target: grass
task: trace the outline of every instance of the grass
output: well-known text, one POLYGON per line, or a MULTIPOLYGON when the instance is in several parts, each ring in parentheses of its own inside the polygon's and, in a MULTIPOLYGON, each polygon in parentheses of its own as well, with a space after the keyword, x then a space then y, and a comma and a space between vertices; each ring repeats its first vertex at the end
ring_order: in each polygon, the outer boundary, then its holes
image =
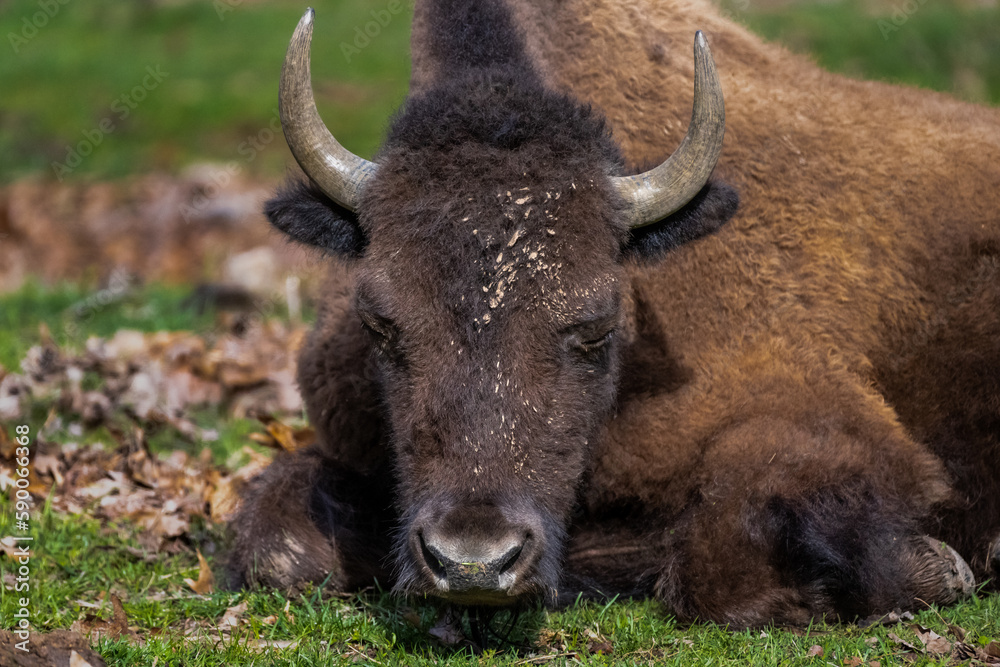
MULTIPOLYGON (((0 4, 0 34, 8 51, 0 61, 0 87, 4 92, 4 110, 0 117, 0 183, 33 174, 72 179, 110 178, 148 170, 178 171, 198 161, 232 162, 247 172, 260 175, 279 175, 292 160, 279 134, 274 132, 277 83, 287 41, 306 4, 304 0, 185 2, 158 3, 97 0, 64 3, 34 34, 24 26, 39 9, 38 0, 12 0, 0 4), (75 168, 57 169, 77 148, 88 153, 75 168), (165 75, 150 79, 147 68, 165 75), (145 80, 149 89, 132 93, 145 80)), ((896 26, 891 5, 876 16, 858 1, 793 4, 771 11, 746 0, 719 0, 731 15, 766 37, 813 55, 822 66, 853 76, 889 80, 950 92, 977 101, 1000 104, 1000 7, 969 8, 912 0, 917 9, 896 26)), ((409 73, 408 47, 410 11, 405 0, 399 13, 388 14, 389 0, 332 0, 317 3, 316 36, 313 46, 313 75, 320 112, 348 149, 369 158, 380 143, 388 118, 405 96, 409 73), (372 30, 373 10, 385 23, 362 49, 353 50, 359 31, 372 30)))
MULTIPOLYGON (((579 602, 561 611, 526 610, 507 644, 500 643, 478 656, 469 649, 442 646, 428 634, 440 611, 433 601, 403 599, 375 590, 348 598, 330 597, 317 588, 290 598, 274 591, 220 592, 202 596, 189 591, 182 579, 197 578, 198 562, 193 554, 159 555, 149 562, 137 555, 139 546, 128 524, 105 526, 88 516, 66 517, 44 509, 34 521, 35 556, 31 561, 31 606, 36 632, 68 627, 88 610, 77 602, 96 604, 111 591, 121 596, 131 626, 138 629, 145 642, 101 640, 97 648, 109 665, 161 664, 201 667, 243 664, 308 665, 372 664, 377 665, 529 665, 528 649, 545 654, 540 642, 552 644, 566 655, 543 664, 631 665, 636 664, 677 665, 801 665, 844 664, 844 659, 860 658, 865 665, 878 660, 882 666, 911 664, 889 636, 890 632, 919 647, 914 632, 904 626, 862 628, 819 623, 803 631, 774 629, 734 632, 711 624, 680 626, 653 601, 579 602), (226 639, 212 632, 227 608, 246 601, 245 624, 226 639), (257 640, 298 642, 295 647, 262 653, 251 648, 257 640), (210 628, 206 636, 196 641, 184 637, 184 629, 200 623, 210 628), (824 659, 807 655, 813 645, 823 647, 824 659)), ((983 645, 1000 635, 1000 596, 974 599, 948 609, 924 611, 916 621, 947 637, 947 623, 959 624, 970 632, 967 642, 983 645)), ((218 546, 225 540, 216 528, 199 532, 202 551, 217 549, 210 561, 219 566, 218 546)), ((9 534, 12 506, 6 498, 0 501, 0 533, 9 534)), ((16 603, 11 592, 0 589, 0 613, 8 619, 16 603)), ((0 568, 7 572, 10 561, 3 558, 0 568)), ((104 605, 103 616, 110 619, 110 605, 104 605)))
POLYGON ((898 13, 895 8, 907 5, 902 1, 885 5, 884 12, 869 11, 861 0, 844 0, 840 2, 797 3, 773 10, 757 9, 745 0, 722 0, 722 5, 729 15, 769 40, 781 42, 795 51, 813 56, 821 67, 857 78, 880 80, 943 91, 971 101, 997 105, 1000 101, 1000 7, 966 6, 922 0, 912 0, 909 6, 914 11, 898 13))
MULTIPOLYGON (((0 181, 39 172, 54 178, 53 162, 66 163, 69 149, 90 141, 93 149, 67 177, 114 177, 153 169, 176 170, 198 160, 234 161, 252 173, 281 173, 290 157, 281 140, 273 134, 279 74, 288 40, 307 3, 301 0, 245 4, 238 1, 158 3, 106 0, 60 3, 58 11, 37 32, 26 31, 24 22, 40 10, 36 0, 14 0, 0 4, 0 35, 4 36, 4 55, 0 60, 0 86, 4 91, 4 112, 0 116, 0 181), (10 35, 34 34, 30 40, 12 45, 10 35), (148 79, 148 67, 160 75, 148 79)), ((378 145, 386 119, 404 95, 409 72, 408 50, 409 10, 406 4, 385 23, 367 47, 345 56, 341 44, 353 44, 356 28, 363 30, 375 11, 385 10, 389 3, 354 0, 319 3, 313 64, 319 110, 347 147, 362 155, 370 155, 378 145)))
POLYGON ((0 295, 0 341, 0 365, 14 371, 29 348, 41 341, 40 327, 44 324, 54 341, 62 347, 82 349, 89 336, 111 337, 119 329, 133 329, 146 332, 165 330, 209 330, 214 322, 214 313, 207 311, 201 314, 184 304, 191 292, 190 288, 157 284, 133 289, 100 291, 88 290, 81 286, 66 284, 49 287, 29 281, 17 291, 0 295))

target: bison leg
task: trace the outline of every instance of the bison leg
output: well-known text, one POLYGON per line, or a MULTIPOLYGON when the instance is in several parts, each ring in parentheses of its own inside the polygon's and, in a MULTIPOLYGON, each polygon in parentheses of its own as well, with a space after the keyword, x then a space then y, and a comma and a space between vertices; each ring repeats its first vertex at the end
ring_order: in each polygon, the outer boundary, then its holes
POLYGON ((353 590, 377 580, 388 581, 388 573, 383 566, 390 548, 390 533, 394 524, 388 474, 360 475, 337 465, 313 447, 298 452, 279 456, 263 473, 253 480, 244 495, 242 506, 230 525, 234 535, 229 561, 230 582, 235 588, 254 584, 292 590, 308 582, 325 583, 339 591, 353 590))
POLYGON ((713 443, 706 456, 702 480, 691 503, 667 533, 667 561, 656 584, 658 594, 678 615, 744 626, 778 623, 804 624, 814 617, 862 618, 899 608, 912 609, 931 603, 950 603, 971 593, 975 582, 967 563, 951 548, 925 535, 922 528, 933 505, 947 494, 936 461, 913 444, 890 433, 877 445, 824 423, 821 429, 808 430, 782 420, 757 418, 730 429, 713 443))

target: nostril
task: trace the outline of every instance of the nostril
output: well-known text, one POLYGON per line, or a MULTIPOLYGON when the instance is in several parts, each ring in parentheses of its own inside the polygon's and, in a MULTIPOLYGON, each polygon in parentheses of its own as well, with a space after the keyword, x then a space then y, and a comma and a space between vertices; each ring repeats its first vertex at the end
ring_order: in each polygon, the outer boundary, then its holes
POLYGON ((422 532, 419 536, 419 540, 424 561, 438 579, 445 579, 447 576, 446 568, 442 562, 430 549, 425 542, 422 532))
POLYGON ((498 573, 501 575, 513 568, 523 551, 523 544, 513 548, 501 557, 501 565, 498 573))

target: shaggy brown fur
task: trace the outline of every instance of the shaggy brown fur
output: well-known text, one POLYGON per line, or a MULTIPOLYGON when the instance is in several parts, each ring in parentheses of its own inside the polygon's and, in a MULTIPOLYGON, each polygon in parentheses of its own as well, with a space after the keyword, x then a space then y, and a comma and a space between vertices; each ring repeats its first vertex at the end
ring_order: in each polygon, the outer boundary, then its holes
MULTIPOLYGON (((617 157, 585 110, 530 87, 542 115, 577 118, 548 128, 573 135, 577 149, 536 137, 514 146, 448 132, 422 142, 407 139, 405 113, 380 159, 384 167, 360 210, 363 238, 335 251, 361 257, 351 270, 334 272, 331 300, 302 357, 300 378, 330 466, 337 470, 395 468, 396 506, 405 535, 397 540, 396 573, 402 590, 433 591, 417 545, 445 517, 473 511, 453 533, 505 521, 542 537, 525 543, 524 595, 559 586, 561 592, 654 594, 679 616, 746 625, 807 622, 815 614, 865 615, 924 600, 948 603, 970 588, 965 571, 938 539, 953 545, 980 578, 999 575, 994 554, 1000 518, 1000 114, 939 95, 832 76, 720 17, 708 2, 632 0, 507 0, 525 49, 496 48, 506 69, 530 60, 537 83, 600 109, 629 165, 656 164, 676 146, 688 125, 692 87, 691 40, 696 28, 707 32, 727 96, 727 137, 717 175, 740 191, 740 211, 717 234, 677 248, 659 262, 663 224, 649 246, 623 237, 605 175, 617 171, 617 157), (503 280, 501 255, 516 228, 505 205, 521 186, 566 195, 558 220, 532 221, 511 245, 547 241, 552 264, 566 263, 557 280, 526 268, 506 284, 513 307, 496 311, 459 304, 503 280), (579 312, 605 315, 583 338, 616 332, 603 357, 569 362, 547 353, 557 332, 581 325, 579 312), (361 337, 355 302, 376 336, 361 337), (384 360, 373 362, 364 352, 373 339, 384 360), (480 318, 495 312, 491 330, 480 318)), ((414 69, 409 113, 455 78, 456 59, 440 36, 475 21, 442 2, 417 5, 413 43, 414 69)), ((300 202, 324 198, 302 192, 271 203, 271 221, 305 241, 352 218, 326 200, 320 213, 300 202), (313 213, 291 215, 295 201, 313 213)), ((673 228, 712 231, 732 214, 724 186, 714 185, 673 228)), ((268 559, 270 506, 251 501, 237 522, 240 549, 268 559)), ((348 580, 342 547, 324 565, 337 582, 348 580)), ((286 586, 289 577, 251 573, 237 563, 242 578, 286 586)), ((354 499, 361 514, 393 502, 389 491, 378 501, 354 499)), ((338 547, 329 528, 314 540, 319 550, 338 547)), ((459 95, 476 105, 474 84, 459 95)))

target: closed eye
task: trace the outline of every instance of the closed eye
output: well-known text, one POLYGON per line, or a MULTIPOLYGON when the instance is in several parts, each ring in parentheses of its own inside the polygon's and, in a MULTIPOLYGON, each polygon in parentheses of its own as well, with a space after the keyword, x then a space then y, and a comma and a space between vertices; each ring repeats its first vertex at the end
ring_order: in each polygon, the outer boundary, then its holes
POLYGON ((575 335, 571 341, 571 345, 578 350, 585 353, 590 353, 598 351, 606 347, 610 342, 617 331, 614 329, 610 329, 605 334, 598 337, 590 337, 583 339, 575 335))
POLYGON ((391 321, 370 311, 359 308, 357 311, 363 328, 371 336, 375 348, 378 352, 395 361, 399 359, 398 329, 391 321))
POLYGON ((358 310, 358 313, 363 327, 371 334, 375 336, 388 339, 394 337, 395 331, 394 325, 388 320, 367 311, 358 310))

